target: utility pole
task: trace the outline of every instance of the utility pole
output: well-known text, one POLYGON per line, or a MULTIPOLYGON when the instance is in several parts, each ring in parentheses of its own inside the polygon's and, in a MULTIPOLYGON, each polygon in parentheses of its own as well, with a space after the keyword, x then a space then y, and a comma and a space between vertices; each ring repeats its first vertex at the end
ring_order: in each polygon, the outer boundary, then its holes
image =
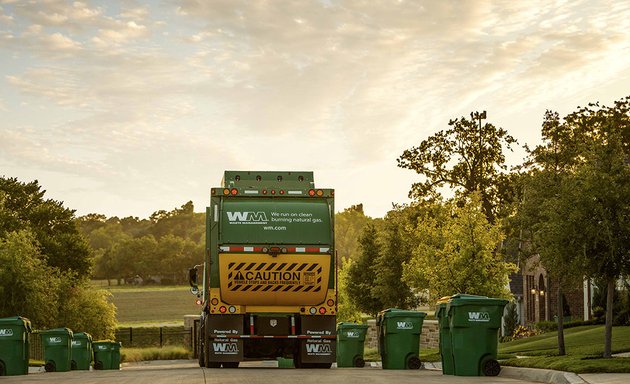
POLYGON ((478 178, 479 176, 479 181, 478 188, 480 192, 482 191, 483 173, 483 138, 482 123, 482 119, 488 118, 485 110, 481 112, 471 112, 471 120, 478 120, 479 124, 479 173, 478 178))

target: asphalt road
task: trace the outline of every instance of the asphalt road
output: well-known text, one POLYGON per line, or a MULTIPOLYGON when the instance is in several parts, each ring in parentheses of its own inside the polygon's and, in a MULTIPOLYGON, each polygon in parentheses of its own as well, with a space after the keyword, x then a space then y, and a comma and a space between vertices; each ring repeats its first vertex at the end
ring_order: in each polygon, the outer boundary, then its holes
POLYGON ((534 382, 517 380, 503 377, 463 377, 445 376, 439 371, 429 370, 399 371, 376 368, 352 368, 320 370, 316 369, 281 369, 258 362, 243 363, 243 367, 236 369, 200 369, 195 361, 161 361, 159 362, 128 364, 119 371, 81 371, 46 373, 34 373, 24 376, 0 377, 0 384, 19 383, 56 383, 109 384, 114 383, 155 384, 208 384, 212 383, 231 384, 268 384, 272 383, 301 384, 343 383, 350 384, 393 383, 397 384, 468 383, 500 383, 513 384, 534 382))

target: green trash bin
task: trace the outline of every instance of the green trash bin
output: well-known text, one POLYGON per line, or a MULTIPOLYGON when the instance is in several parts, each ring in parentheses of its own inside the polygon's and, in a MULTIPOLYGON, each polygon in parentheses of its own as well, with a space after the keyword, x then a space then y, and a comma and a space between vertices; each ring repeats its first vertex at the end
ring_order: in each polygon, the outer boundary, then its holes
POLYGON ((44 346, 44 354, 45 368, 46 372, 61 372, 70 371, 71 367, 71 345, 73 337, 73 331, 67 328, 57 328, 40 332, 43 348, 44 346))
POLYGON ((14 317, 4 318, 0 319, 0 376, 19 375, 23 375, 28 374, 29 352, 29 335, 32 330, 31 325, 29 320, 18 316, 14 317))
POLYGON ((120 368, 120 359, 121 361, 120 353, 121 343, 119 342, 112 342, 112 356, 110 369, 117 370, 121 369, 120 368))
POLYGON ((359 324, 344 322, 340 322, 337 326, 337 348, 336 355, 337 367, 365 367, 365 362, 363 358, 364 350, 364 343, 368 326, 364 324, 359 324))
POLYGON ((99 370, 107 370, 112 369, 113 342, 108 340, 103 340, 101 341, 96 341, 92 343, 93 352, 94 356, 94 369, 99 370))
POLYGON ((446 307, 446 311, 449 322, 451 338, 451 343, 454 366, 454 374, 460 376, 495 376, 499 374, 501 368, 497 360, 498 336, 504 308, 508 301, 501 299, 490 298, 483 296, 457 294, 451 297, 446 307))
POLYGON ((91 364, 92 358, 92 338, 90 334, 82 332, 80 333, 74 333, 73 336, 71 352, 71 370, 89 370, 91 364))
POLYGON ((377 317, 377 322, 379 337, 379 352, 381 356, 383 369, 418 369, 422 366, 419 356, 419 350, 420 336, 422 329, 423 321, 426 315, 424 312, 410 311, 397 309, 387 309, 379 313, 377 317))
POLYGON ((451 297, 450 295, 437 300, 436 315, 438 320, 439 336, 439 345, 442 367, 442 374, 453 375, 454 373, 454 367, 451 343, 450 326, 446 310, 447 304, 451 297))

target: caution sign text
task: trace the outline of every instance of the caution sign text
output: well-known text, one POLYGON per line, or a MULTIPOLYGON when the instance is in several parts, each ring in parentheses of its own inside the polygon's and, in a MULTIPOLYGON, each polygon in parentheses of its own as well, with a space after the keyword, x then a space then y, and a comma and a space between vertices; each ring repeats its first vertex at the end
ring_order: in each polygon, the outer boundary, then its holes
POLYGON ((323 269, 320 263, 308 262, 232 262, 228 264, 228 282, 227 287, 230 291, 253 292, 317 292, 321 290, 322 273, 323 269))

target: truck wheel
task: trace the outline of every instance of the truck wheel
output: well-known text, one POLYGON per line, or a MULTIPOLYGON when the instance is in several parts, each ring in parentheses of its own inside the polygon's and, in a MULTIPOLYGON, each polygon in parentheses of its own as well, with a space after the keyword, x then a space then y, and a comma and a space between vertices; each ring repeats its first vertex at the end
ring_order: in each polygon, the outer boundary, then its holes
POLYGON ((205 365, 205 357, 203 344, 200 344, 199 348, 198 349, 198 363, 200 367, 204 367, 205 365))

